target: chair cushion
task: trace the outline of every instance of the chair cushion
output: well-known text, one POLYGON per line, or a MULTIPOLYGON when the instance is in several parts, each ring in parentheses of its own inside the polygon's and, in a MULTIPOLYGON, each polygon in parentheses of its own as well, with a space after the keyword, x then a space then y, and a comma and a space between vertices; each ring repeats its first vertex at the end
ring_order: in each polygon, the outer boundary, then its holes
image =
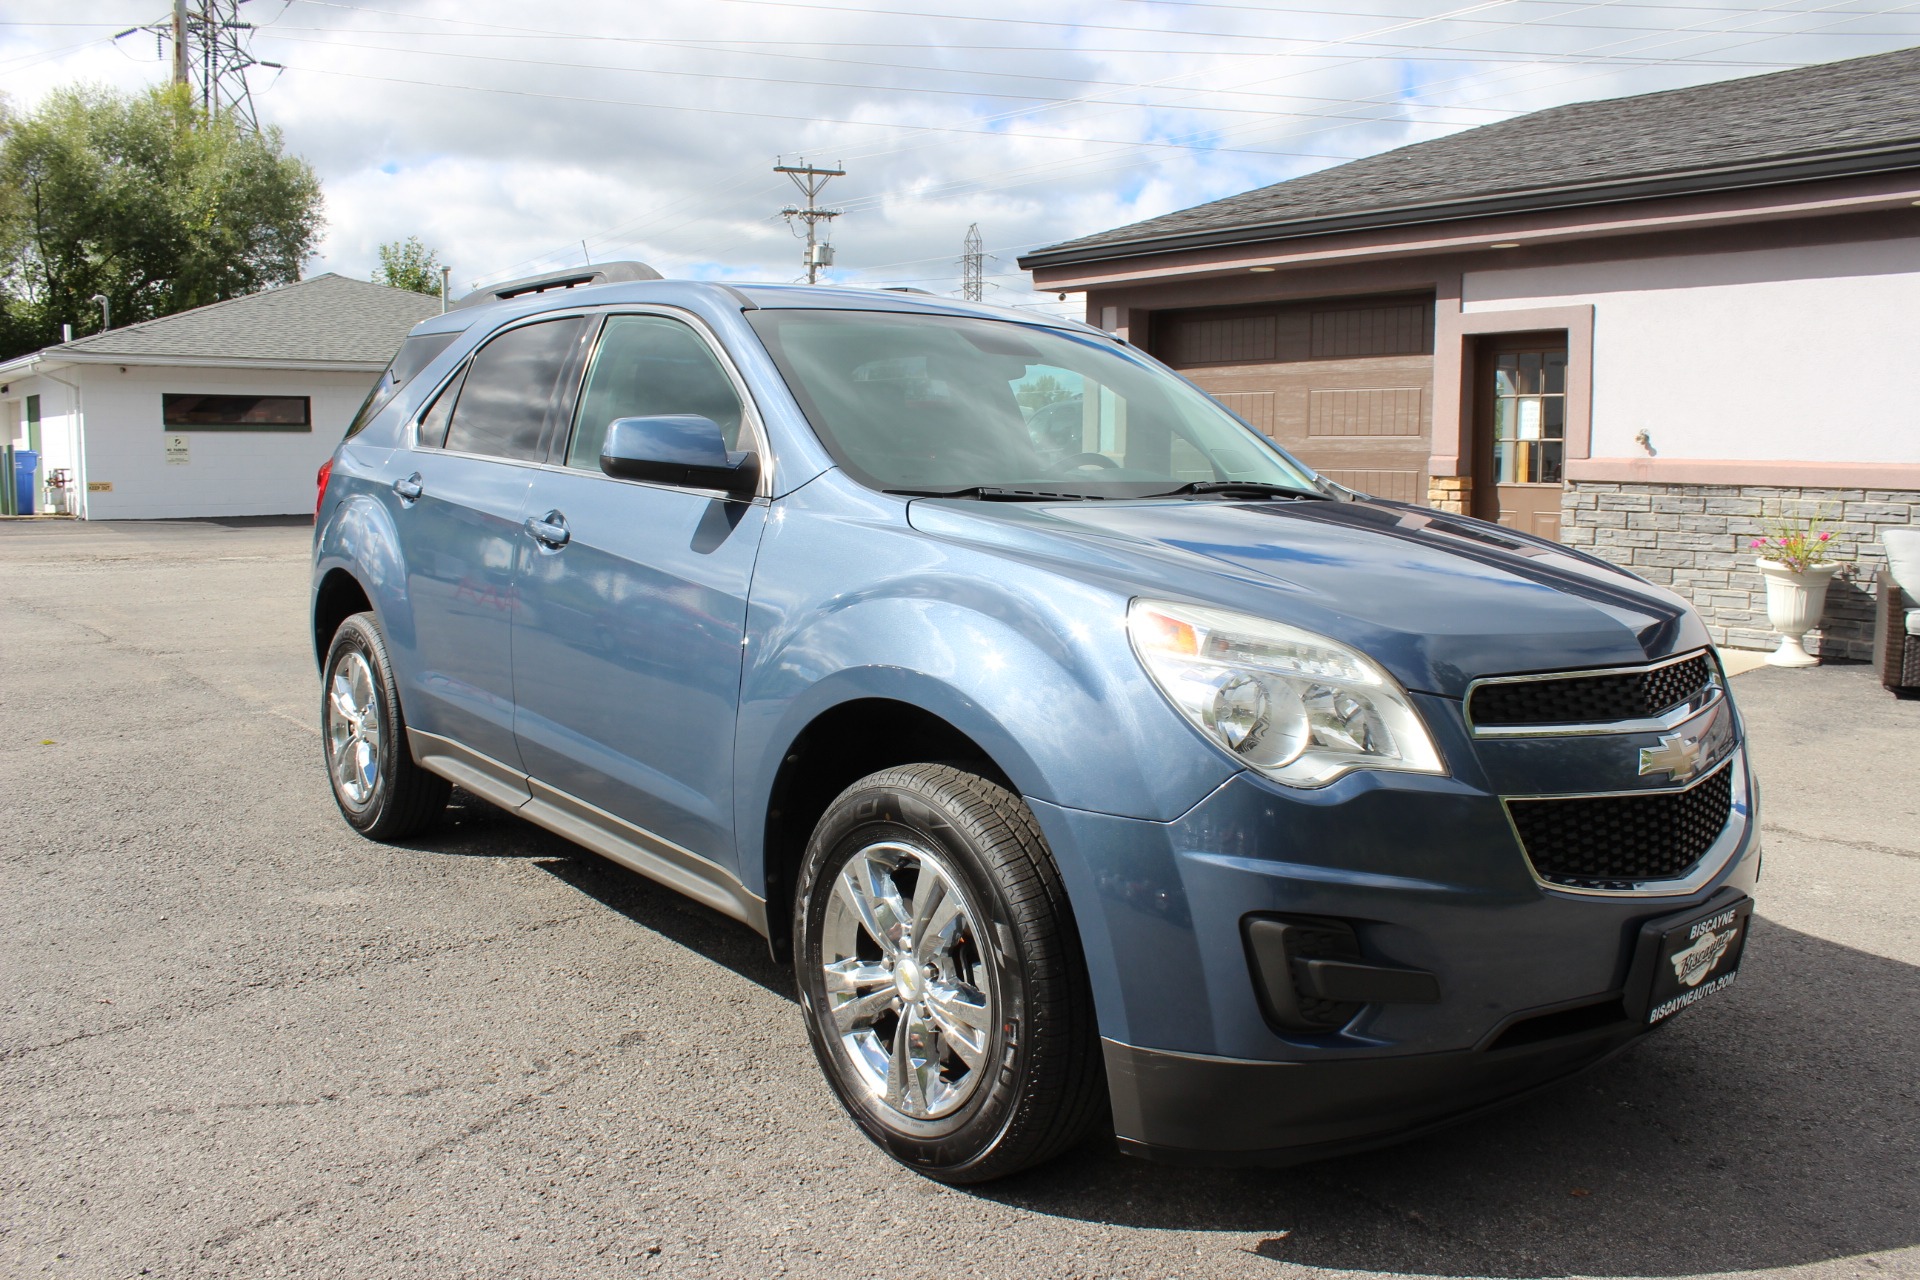
POLYGON ((1894 579, 1908 596, 1920 600, 1920 528, 1888 528, 1882 532, 1881 539, 1886 549, 1889 569, 1894 579))

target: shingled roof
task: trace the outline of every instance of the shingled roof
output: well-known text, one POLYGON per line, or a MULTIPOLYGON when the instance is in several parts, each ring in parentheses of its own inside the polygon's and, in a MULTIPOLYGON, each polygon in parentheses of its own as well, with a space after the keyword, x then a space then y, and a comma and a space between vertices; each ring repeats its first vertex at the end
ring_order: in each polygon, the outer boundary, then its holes
POLYGON ((385 366, 413 325, 441 311, 438 298, 327 273, 289 285, 118 328, 45 349, 38 354, 47 359, 98 360, 156 358, 170 361, 200 359, 229 363, 247 361, 276 364, 385 366))
POLYGON ((1022 267, 1060 265, 1209 245, 1706 190, 1739 188, 1816 177, 1920 167, 1920 47, 1695 87, 1551 108, 1375 155, 1253 191, 1043 249, 1020 259, 1022 267))

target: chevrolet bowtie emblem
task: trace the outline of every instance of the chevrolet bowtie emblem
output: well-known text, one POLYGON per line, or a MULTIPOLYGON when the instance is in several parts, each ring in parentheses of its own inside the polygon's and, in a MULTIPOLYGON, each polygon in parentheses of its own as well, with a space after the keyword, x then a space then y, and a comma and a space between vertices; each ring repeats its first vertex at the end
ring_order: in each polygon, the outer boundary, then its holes
POLYGON ((1692 737, 1682 734, 1674 734, 1661 737, 1658 747, 1640 749, 1638 773, 1642 776, 1665 771, 1675 783, 1685 782, 1698 772, 1704 752, 1704 734, 1692 737))

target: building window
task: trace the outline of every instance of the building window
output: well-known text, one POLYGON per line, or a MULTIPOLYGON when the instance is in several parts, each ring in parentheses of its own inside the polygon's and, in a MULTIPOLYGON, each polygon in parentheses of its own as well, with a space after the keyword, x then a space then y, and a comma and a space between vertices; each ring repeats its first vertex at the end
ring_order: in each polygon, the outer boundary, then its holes
POLYGON ((310 397, 273 395, 163 394, 163 423, 168 430, 282 431, 306 432, 312 429, 310 397))
POLYGON ((1566 351, 1552 349, 1499 353, 1494 369, 1493 440, 1496 484, 1562 482, 1564 458, 1566 351))

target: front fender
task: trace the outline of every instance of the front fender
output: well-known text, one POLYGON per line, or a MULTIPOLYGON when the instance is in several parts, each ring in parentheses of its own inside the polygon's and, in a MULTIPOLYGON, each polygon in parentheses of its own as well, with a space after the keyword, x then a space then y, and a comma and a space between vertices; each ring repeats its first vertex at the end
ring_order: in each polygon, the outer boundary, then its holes
POLYGON ((900 502, 864 491, 832 472, 784 500, 761 549, 750 608, 737 754, 741 866, 751 874, 759 867, 766 806, 781 763, 798 735, 821 714, 852 699, 880 697, 906 702, 935 714, 982 747, 1023 795, 1059 806, 1164 821, 1183 813, 1236 771, 1229 760, 1206 746, 1149 682, 1126 641, 1126 594, 983 551, 931 540, 908 526, 900 502))

